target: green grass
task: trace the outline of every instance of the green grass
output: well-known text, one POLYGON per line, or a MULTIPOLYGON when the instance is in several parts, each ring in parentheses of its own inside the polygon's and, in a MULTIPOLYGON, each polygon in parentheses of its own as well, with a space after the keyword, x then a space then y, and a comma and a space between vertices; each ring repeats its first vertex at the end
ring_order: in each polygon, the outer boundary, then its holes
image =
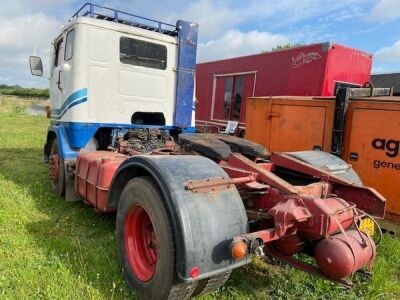
MULTIPOLYGON (((117 262, 117 252, 115 240, 115 224, 113 216, 101 216, 82 203, 67 203, 49 191, 47 168, 41 161, 43 143, 48 123, 47 118, 27 116, 23 114, 25 102, 0 101, 0 299, 127 299, 134 297, 123 280, 117 262)), ((234 271, 228 283, 218 291, 202 297, 205 299, 396 299, 400 299, 400 240, 387 234, 378 248, 378 256, 372 281, 356 276, 357 287, 351 290, 347 290, 335 285, 281 264, 269 265, 257 259, 249 266, 234 271)))

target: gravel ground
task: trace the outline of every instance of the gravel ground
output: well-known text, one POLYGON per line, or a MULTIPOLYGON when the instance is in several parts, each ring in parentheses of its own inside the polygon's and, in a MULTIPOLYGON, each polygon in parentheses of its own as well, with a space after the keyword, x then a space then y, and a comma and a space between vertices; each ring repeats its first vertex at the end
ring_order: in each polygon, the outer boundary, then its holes
POLYGON ((46 116, 46 113, 45 106, 41 104, 33 104, 33 105, 25 109, 25 114, 35 116, 46 116))

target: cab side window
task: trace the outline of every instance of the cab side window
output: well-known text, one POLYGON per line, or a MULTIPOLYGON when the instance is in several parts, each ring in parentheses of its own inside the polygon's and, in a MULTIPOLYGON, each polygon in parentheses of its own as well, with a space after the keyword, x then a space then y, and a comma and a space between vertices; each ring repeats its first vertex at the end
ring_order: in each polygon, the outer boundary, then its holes
POLYGON ((55 49, 54 63, 54 67, 56 67, 62 63, 64 54, 64 42, 62 38, 56 42, 55 49))
POLYGON ((67 33, 66 39, 65 50, 64 60, 66 61, 70 60, 73 56, 74 44, 74 40, 75 30, 73 29, 67 33))

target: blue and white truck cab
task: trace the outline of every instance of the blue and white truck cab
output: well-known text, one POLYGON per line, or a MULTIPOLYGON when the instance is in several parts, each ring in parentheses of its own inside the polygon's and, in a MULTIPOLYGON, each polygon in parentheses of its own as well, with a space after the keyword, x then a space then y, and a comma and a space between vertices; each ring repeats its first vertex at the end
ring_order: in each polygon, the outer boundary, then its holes
MULTIPOLYGON (((198 24, 179 20, 175 25, 168 24, 116 10, 102 7, 92 4, 86 4, 75 13, 53 42, 53 49, 50 62, 50 96, 51 124, 45 148, 45 159, 49 157, 52 137, 56 136, 59 141, 61 158, 65 160, 76 158, 80 150, 86 147, 93 150, 98 142, 93 136, 102 129, 133 128, 156 126, 161 128, 194 131, 194 80, 196 56, 198 24)), ((37 57, 30 57, 32 75, 41 75, 41 60, 37 57)))

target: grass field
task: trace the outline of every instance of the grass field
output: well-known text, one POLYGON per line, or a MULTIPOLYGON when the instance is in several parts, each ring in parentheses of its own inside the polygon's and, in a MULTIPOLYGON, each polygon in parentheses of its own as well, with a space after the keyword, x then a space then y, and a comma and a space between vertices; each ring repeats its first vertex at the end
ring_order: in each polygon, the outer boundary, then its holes
MULTIPOLYGON (((67 203, 49 191, 47 168, 41 161, 43 141, 48 123, 48 119, 23 115, 25 102, 0 101, 0 299, 125 299, 134 298, 123 280, 118 267, 114 228, 114 216, 101 216, 82 203, 67 203)), ((366 280, 360 276, 354 276, 358 286, 350 291, 283 265, 268 265, 258 260, 254 261, 252 265, 235 271, 226 285, 218 291, 203 297, 203 299, 393 299, 400 299, 400 239, 385 235, 378 249, 378 256, 372 280, 366 280)))

